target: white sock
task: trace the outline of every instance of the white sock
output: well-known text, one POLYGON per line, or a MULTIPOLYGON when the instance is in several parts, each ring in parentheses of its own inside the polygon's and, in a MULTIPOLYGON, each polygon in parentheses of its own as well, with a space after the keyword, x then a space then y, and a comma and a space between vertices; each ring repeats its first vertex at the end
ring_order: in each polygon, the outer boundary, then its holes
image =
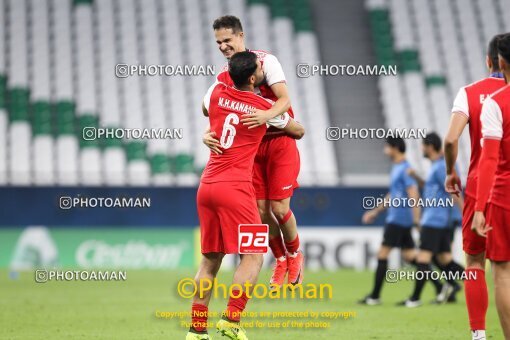
POLYGON ((297 257, 297 256, 299 252, 300 251, 297 251, 293 253, 288 253, 289 256, 293 258, 297 257))
POLYGON ((472 330, 472 340, 486 340, 486 337, 485 330, 472 330))
POLYGON ((276 259, 281 262, 281 261, 285 261, 286 259, 286 257, 284 256, 282 256, 276 259))

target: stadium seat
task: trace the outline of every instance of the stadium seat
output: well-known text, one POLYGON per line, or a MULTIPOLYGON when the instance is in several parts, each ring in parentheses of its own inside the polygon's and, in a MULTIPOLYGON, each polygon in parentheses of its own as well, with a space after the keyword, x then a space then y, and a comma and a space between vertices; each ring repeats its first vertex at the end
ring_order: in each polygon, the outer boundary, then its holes
MULTIPOLYGON (((118 79, 114 77, 112 72, 115 68, 116 60, 115 41, 114 18, 114 5, 112 0, 106 0, 104 1, 97 1, 93 3, 97 17, 97 30, 98 34, 95 43, 97 48, 99 61, 98 86, 101 89, 98 94, 99 120, 101 126, 114 128, 122 126, 119 103, 119 92, 118 79)), ((126 156, 123 149, 121 140, 107 140, 105 144, 102 158, 104 178, 104 184, 117 186, 126 184, 126 156)))
POLYGON ((510 4, 508 1, 500 0, 498 2, 501 9, 500 16, 499 15, 500 21, 504 27, 502 31, 506 32, 510 32, 510 21, 506 19, 509 17, 510 13, 510 4))
MULTIPOLYGON (((510 13, 510 7, 506 1, 491 0, 481 1, 399 0, 367 0, 365 8, 369 11, 377 58, 381 64, 393 62, 399 65, 399 75, 392 79, 380 77, 379 86, 385 119, 388 127, 397 125, 419 127, 436 130, 443 138, 449 123, 451 106, 459 88, 479 79, 487 74, 484 64, 486 46, 491 37, 498 32, 505 31, 505 13, 510 13), (409 110, 405 109, 409 103, 413 103, 409 110), (474 21, 481 25, 471 25, 474 21), (415 14, 419 13, 419 21, 415 14)), ((465 176, 468 166, 470 145, 468 136, 464 134, 459 143, 459 167, 465 176)), ((427 164, 416 158, 415 163, 427 164)))
POLYGON ((273 47, 271 43, 272 37, 271 27, 270 20, 270 12, 269 7, 263 4, 255 3, 250 5, 248 9, 248 15, 250 24, 251 32, 251 40, 252 48, 260 50, 272 51, 273 47))
POLYGON ((50 14, 51 28, 51 34, 54 38, 53 44, 51 45, 53 58, 52 63, 59 66, 54 69, 55 79, 54 77, 55 89, 54 98, 58 101, 72 101, 74 88, 73 83, 72 69, 73 65, 72 58, 71 35, 71 7, 70 0, 51 0, 52 4, 50 14))
MULTIPOLYGON (((306 129, 308 129, 307 138, 311 138, 313 161, 320 165, 316 170, 316 177, 315 181, 317 185, 333 185, 338 184, 339 175, 334 154, 333 144, 324 137, 324 132, 330 124, 327 111, 326 100, 324 96, 324 86, 320 77, 308 77, 300 80, 301 90, 301 95, 304 99, 304 111, 307 115, 306 129)), ((300 60, 304 60, 312 64, 318 63, 319 59, 317 43, 315 35, 311 32, 307 31, 297 33, 297 42, 300 60)), ((298 112, 297 120, 301 121, 301 112, 298 112)))
POLYGON ((209 150, 199 142, 207 124, 199 105, 207 89, 214 81, 215 77, 147 76, 139 75, 123 78, 114 77, 116 64, 214 65, 217 73, 226 64, 213 37, 211 22, 227 10, 241 18, 245 28, 248 47, 271 51, 280 59, 286 73, 292 100, 298 119, 308 129, 307 137, 298 143, 302 160, 301 185, 329 185, 338 183, 339 177, 333 144, 322 138, 329 121, 321 78, 297 79, 295 66, 298 62, 320 62, 318 44, 311 27, 310 9, 306 0, 268 2, 259 0, 241 1, 236 0, 186 1, 126 0, 120 5, 115 0, 93 1, 47 0, 1 0, 5 25, 0 28, 0 34, 9 38, 0 40, 0 46, 7 54, 0 54, 0 103, 7 109, 3 115, 5 134, 4 153, 0 152, 0 183, 48 185, 54 184, 65 185, 196 185, 209 156, 209 150), (108 128, 169 128, 182 129, 184 139, 137 141, 113 138, 89 141, 83 138, 83 127, 108 128), (20 140, 15 147, 11 143, 13 132, 21 132, 20 140))
POLYGON ((11 121, 10 128, 10 132, 8 136, 8 141, 9 151, 8 158, 10 161, 9 165, 10 179, 11 184, 16 185, 27 185, 32 184, 31 171, 31 150, 32 138, 30 126, 27 121, 11 121))
POLYGON ((5 109, 1 107, 0 112, 0 185, 7 185, 8 181, 8 157, 8 130, 9 128, 8 115, 5 109))

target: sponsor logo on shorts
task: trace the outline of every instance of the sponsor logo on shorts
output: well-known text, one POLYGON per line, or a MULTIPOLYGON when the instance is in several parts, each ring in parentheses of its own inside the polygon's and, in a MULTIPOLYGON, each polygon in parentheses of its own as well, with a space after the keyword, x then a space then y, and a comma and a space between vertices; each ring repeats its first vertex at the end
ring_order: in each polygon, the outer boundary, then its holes
POLYGON ((268 238, 269 228, 267 224, 240 224, 239 226, 238 249, 240 254, 260 254, 267 253, 268 249, 268 238))
POLYGON ((287 190, 292 188, 293 186, 294 185, 290 185, 282 187, 282 190, 287 190))

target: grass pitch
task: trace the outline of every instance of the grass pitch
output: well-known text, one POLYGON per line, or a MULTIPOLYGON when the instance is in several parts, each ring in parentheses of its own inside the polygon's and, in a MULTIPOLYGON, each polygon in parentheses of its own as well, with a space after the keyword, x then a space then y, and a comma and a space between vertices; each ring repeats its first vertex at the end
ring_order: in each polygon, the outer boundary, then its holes
MULTIPOLYGON (((179 319, 165 319, 156 317, 156 312, 187 312, 190 308, 190 301, 179 297, 176 290, 179 279, 195 276, 193 271, 127 271, 127 280, 123 282, 71 282, 53 281, 45 283, 35 283, 33 272, 22 273, 17 281, 9 279, 7 270, 0 272, 0 339, 184 339, 187 332, 179 319)), ((344 270, 336 272, 306 272, 305 283, 330 283, 333 287, 333 298, 324 300, 250 300, 247 311, 259 312, 288 311, 316 311, 355 312, 355 316, 344 319, 329 320, 321 318, 322 322, 329 322, 329 328, 306 329, 297 327, 271 327, 286 319, 257 318, 266 326, 262 328, 247 328, 248 337, 253 340, 286 338, 317 339, 321 338, 336 339, 469 339, 470 335, 463 293, 458 294, 458 303, 438 306, 427 303, 434 298, 432 285, 427 284, 422 298, 424 306, 413 309, 396 307, 395 303, 409 296, 413 286, 413 282, 385 283, 382 295, 383 305, 371 307, 357 305, 356 301, 371 290, 373 274, 369 272, 358 272, 344 270)), ((488 277, 490 288, 490 303, 487 321, 489 339, 503 339, 493 299, 492 280, 488 277)), ((221 312, 227 302, 223 299, 213 299, 210 305, 210 311, 221 312)), ((219 281, 226 284, 231 281, 232 272, 220 272, 219 281)), ((268 283, 270 273, 264 270, 261 274, 259 282, 268 283)), ((210 328, 213 339, 226 339, 217 334, 210 328)), ((211 322, 216 322, 219 318, 212 318, 211 322)), ((182 321, 190 321, 186 316, 182 321)))

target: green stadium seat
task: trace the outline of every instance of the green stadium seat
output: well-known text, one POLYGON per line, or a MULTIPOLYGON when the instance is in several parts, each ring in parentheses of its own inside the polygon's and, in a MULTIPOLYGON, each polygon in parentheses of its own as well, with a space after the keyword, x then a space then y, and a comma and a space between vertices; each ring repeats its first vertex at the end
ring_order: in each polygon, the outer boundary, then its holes
POLYGON ((32 121, 32 130, 34 135, 48 135, 52 133, 52 119, 51 106, 49 102, 45 101, 38 101, 31 104, 32 109, 31 111, 32 121))
POLYGON ((418 52, 419 51, 413 50, 403 50, 398 52, 397 56, 399 64, 400 70, 405 73, 406 72, 419 71, 421 70, 421 66, 419 61, 418 52))
POLYGON ((7 84, 7 80, 5 76, 1 75, 0 76, 0 109, 2 109, 6 107, 6 100, 7 84))
POLYGON ((430 76, 425 79, 426 85, 427 87, 440 86, 445 86, 447 82, 445 77, 440 75, 436 75, 438 76, 430 76))
POLYGON ((75 103, 68 101, 61 101, 54 104, 55 119, 56 125, 56 135, 67 135, 75 133, 75 103))
POLYGON ((94 0, 73 0, 73 5, 92 5, 93 1, 94 0))
POLYGON ((29 111, 29 90, 24 88, 14 88, 9 91, 7 96, 8 100, 8 104, 7 106, 11 122, 20 121, 28 121, 29 117, 28 113, 29 111))
POLYGON ((172 171, 171 162, 168 156, 164 154, 156 154, 151 157, 150 161, 151 169, 153 174, 165 173, 169 173, 172 171))
MULTIPOLYGON (((116 147, 121 147, 123 144, 122 139, 118 138, 105 138, 100 140, 100 145, 105 148, 116 147)), ((110 126, 106 128, 115 128, 117 127, 113 127, 110 126)))
POLYGON ((194 166, 194 158, 192 155, 186 154, 177 154, 174 160, 175 162, 174 167, 175 173, 179 174, 182 173, 191 173, 195 171, 194 166))
POLYGON ((274 18, 283 17, 289 17, 289 13, 287 5, 285 0, 274 0, 269 2, 272 17, 274 18))
POLYGON ((83 129, 87 127, 91 127, 98 128, 98 116, 91 114, 84 114, 78 117, 78 131, 75 132, 80 143, 80 147, 98 147, 100 143, 98 139, 89 140, 83 139, 83 129))
POLYGON ((146 143, 140 142, 136 141, 138 142, 130 142, 125 144, 125 146, 127 157, 128 162, 130 161, 137 160, 141 160, 146 159, 146 143))

